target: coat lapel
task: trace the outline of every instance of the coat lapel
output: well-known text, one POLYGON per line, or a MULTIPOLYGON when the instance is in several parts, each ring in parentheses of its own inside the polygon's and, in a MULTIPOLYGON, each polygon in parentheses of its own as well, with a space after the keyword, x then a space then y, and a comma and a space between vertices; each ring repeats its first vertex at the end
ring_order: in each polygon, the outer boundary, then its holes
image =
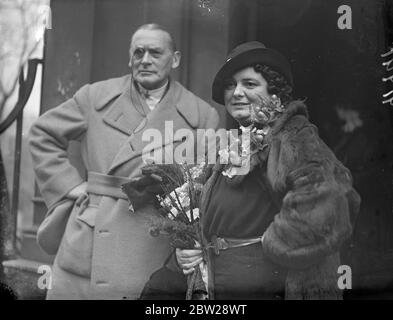
POLYGON ((116 129, 126 134, 127 135, 131 135, 133 132, 143 120, 145 117, 146 113, 141 103, 136 98, 131 96, 131 81, 128 81, 121 95, 117 98, 103 117, 103 121, 107 124, 116 129))
MULTIPOLYGON (((199 116, 197 103, 195 98, 181 86, 177 82, 170 80, 169 89, 161 101, 154 110, 149 113, 144 117, 139 113, 139 124, 131 126, 131 129, 127 129, 130 134, 129 138, 125 142, 111 164, 108 174, 112 174, 117 169, 125 163, 133 159, 142 155, 142 153, 149 153, 173 142, 185 140, 185 136, 173 137, 173 133, 182 128, 197 128, 199 121, 199 116), (162 140, 156 139, 144 141, 143 137, 145 132, 145 138, 150 136, 146 133, 154 133, 161 135, 162 140)), ((132 103, 138 103, 135 96, 131 94, 132 103)))

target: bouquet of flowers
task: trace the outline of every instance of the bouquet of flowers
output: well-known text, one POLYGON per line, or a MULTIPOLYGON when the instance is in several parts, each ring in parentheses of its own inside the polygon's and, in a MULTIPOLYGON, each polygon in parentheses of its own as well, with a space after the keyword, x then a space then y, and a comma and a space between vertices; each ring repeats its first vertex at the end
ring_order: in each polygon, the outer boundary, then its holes
POLYGON ((231 131, 228 131, 228 141, 231 142, 228 147, 219 151, 220 162, 227 164, 222 174, 235 182, 239 182, 262 161, 260 156, 262 151, 267 148, 268 145, 265 138, 271 129, 271 126, 284 111, 284 108, 280 100, 275 94, 270 98, 266 98, 260 95, 257 103, 250 104, 249 111, 250 115, 249 120, 250 125, 246 127, 240 125, 241 135, 241 139, 234 137, 231 131))
MULTIPOLYGON (((152 236, 158 236, 162 234, 169 236, 171 245, 175 248, 186 249, 193 249, 202 245, 200 222, 199 200, 205 178, 205 161, 197 165, 177 164, 148 164, 141 169, 144 176, 144 180, 148 179, 151 186, 153 180, 159 185, 160 193, 156 187, 154 198, 154 202, 159 213, 158 217, 152 220, 149 231, 152 236)), ((188 276, 186 299, 207 299, 207 273, 206 266, 203 262, 192 274, 188 276)), ((136 181, 132 181, 123 186, 123 190, 129 198, 131 205, 135 208, 134 203, 140 203, 140 192, 136 192, 141 185, 140 179, 136 181)))

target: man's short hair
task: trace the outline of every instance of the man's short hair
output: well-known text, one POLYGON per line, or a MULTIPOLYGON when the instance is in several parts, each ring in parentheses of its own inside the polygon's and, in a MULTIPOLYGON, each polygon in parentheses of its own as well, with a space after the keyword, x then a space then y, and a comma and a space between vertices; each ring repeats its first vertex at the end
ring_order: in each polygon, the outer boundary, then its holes
POLYGON ((133 38, 133 37, 137 31, 142 30, 159 30, 164 32, 168 34, 170 41, 169 40, 170 48, 173 52, 177 51, 177 49, 176 44, 172 35, 168 30, 161 25, 160 25, 156 23, 148 23, 150 24, 145 24, 139 27, 134 33, 131 38, 131 43, 133 38))

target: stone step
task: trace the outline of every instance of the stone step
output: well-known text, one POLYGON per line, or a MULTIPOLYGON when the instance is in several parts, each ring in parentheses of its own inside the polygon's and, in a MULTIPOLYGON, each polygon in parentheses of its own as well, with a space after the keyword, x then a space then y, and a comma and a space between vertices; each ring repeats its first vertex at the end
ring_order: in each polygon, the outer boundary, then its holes
POLYGON ((38 273, 39 267, 47 264, 39 261, 35 261, 24 259, 18 258, 20 259, 8 260, 2 262, 4 271, 6 284, 11 288, 17 299, 28 300, 37 300, 45 299, 46 293, 46 289, 39 286, 39 280, 43 275, 43 273, 38 273))

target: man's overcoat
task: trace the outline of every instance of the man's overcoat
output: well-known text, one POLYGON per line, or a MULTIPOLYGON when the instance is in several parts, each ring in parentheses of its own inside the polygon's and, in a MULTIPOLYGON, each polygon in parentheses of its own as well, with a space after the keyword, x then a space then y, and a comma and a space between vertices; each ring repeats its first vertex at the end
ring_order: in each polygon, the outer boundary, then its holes
MULTIPOLYGON (((80 141, 82 157, 88 178, 87 195, 83 195, 71 205, 72 210, 55 259, 53 274, 53 289, 48 293, 51 298, 102 298, 107 299, 137 298, 151 273, 161 267, 170 252, 167 238, 150 236, 148 230, 151 216, 157 214, 153 207, 147 206, 132 213, 125 196, 120 189, 121 184, 141 175, 144 153, 156 156, 173 154, 175 148, 186 141, 193 141, 197 128, 217 128, 218 116, 216 110, 184 88, 178 82, 171 80, 167 92, 152 112, 137 92, 130 75, 84 86, 69 100, 42 115, 31 128, 30 143, 38 185, 51 214, 62 215, 66 214, 55 210, 63 208, 68 192, 84 181, 75 167, 70 164, 67 149, 71 140, 80 141), (172 135, 164 129, 166 120, 175 133, 177 129, 192 129, 181 135, 172 135)), ((48 251, 57 251, 56 241, 45 238, 39 244, 48 251)), ((52 229, 49 234, 61 233, 52 229)))

